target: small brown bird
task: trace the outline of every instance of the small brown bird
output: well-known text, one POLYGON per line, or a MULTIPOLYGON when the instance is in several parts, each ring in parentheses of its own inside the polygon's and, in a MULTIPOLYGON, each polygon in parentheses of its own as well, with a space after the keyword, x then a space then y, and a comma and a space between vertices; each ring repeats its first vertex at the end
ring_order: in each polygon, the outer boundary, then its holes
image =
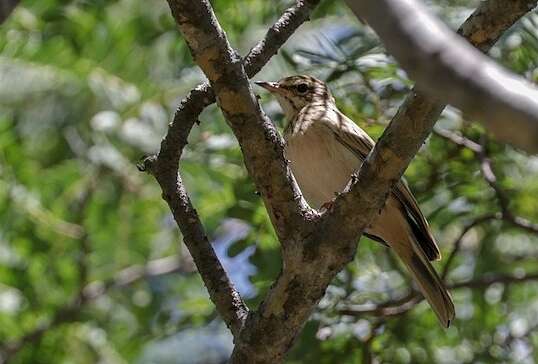
MULTIPOLYGON (((284 133, 286 158, 290 161, 291 168, 305 198, 313 208, 320 209, 345 188, 353 172, 357 170, 374 145, 374 141, 358 126, 337 109, 334 98, 324 82, 309 76, 291 76, 276 82, 255 82, 275 95, 285 114, 287 121, 284 133)), ((424 296, 430 304, 442 324, 447 328, 455 317, 454 305, 450 295, 429 260, 440 260, 440 252, 427 222, 410 190, 403 181, 399 181, 393 188, 384 207, 365 232, 367 236, 391 247, 404 263, 414 278, 424 296)))

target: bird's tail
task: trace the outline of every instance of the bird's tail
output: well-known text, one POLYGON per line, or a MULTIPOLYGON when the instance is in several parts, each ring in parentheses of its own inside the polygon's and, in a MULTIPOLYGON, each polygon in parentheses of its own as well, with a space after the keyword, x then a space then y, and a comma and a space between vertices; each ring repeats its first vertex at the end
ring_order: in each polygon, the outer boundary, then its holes
POLYGON ((448 328, 455 315, 455 308, 451 297, 437 273, 420 247, 414 240, 412 243, 413 251, 408 247, 403 251, 397 253, 409 270, 417 283, 422 293, 436 314, 441 324, 448 328))

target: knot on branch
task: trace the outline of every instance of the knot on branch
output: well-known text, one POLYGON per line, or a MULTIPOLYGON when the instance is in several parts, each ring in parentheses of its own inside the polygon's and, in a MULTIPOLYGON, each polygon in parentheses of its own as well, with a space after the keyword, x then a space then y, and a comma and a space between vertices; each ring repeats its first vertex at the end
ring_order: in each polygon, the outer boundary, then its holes
POLYGON ((149 174, 154 174, 154 168, 157 161, 157 155, 151 155, 149 156, 143 156, 136 165, 137 169, 141 172, 145 172, 149 174))

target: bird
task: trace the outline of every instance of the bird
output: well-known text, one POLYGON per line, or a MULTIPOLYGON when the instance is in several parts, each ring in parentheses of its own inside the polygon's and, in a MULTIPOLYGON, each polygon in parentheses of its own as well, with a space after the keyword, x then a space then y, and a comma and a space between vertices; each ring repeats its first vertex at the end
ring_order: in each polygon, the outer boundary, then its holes
MULTIPOLYGON (((283 111, 286 121, 283 133, 285 143, 284 150, 285 157, 289 162, 293 174, 305 199, 312 208, 322 210, 331 204, 335 197, 342 192, 350 180, 353 173, 357 171, 375 144, 374 140, 353 121, 342 113, 337 107, 334 98, 327 85, 319 79, 306 75, 288 76, 276 82, 259 81, 255 82, 275 96, 283 111)), ((402 261, 443 326, 448 328, 455 317, 455 308, 451 297, 439 276, 430 262, 441 258, 441 253, 427 221, 420 209, 417 201, 402 177, 392 188, 384 206, 363 233, 367 236, 391 248, 402 261)))

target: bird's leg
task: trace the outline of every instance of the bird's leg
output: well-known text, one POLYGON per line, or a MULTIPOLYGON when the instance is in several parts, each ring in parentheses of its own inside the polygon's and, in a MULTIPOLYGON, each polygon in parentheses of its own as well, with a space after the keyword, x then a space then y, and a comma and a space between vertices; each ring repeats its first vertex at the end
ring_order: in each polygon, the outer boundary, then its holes
POLYGON ((326 202, 321 205, 320 210, 321 212, 330 211, 331 211, 334 204, 335 199, 333 199, 331 200, 326 202))
POLYGON ((321 205, 320 210, 321 212, 332 211, 333 206, 336 199, 341 193, 336 192, 334 198, 326 202, 321 205))

